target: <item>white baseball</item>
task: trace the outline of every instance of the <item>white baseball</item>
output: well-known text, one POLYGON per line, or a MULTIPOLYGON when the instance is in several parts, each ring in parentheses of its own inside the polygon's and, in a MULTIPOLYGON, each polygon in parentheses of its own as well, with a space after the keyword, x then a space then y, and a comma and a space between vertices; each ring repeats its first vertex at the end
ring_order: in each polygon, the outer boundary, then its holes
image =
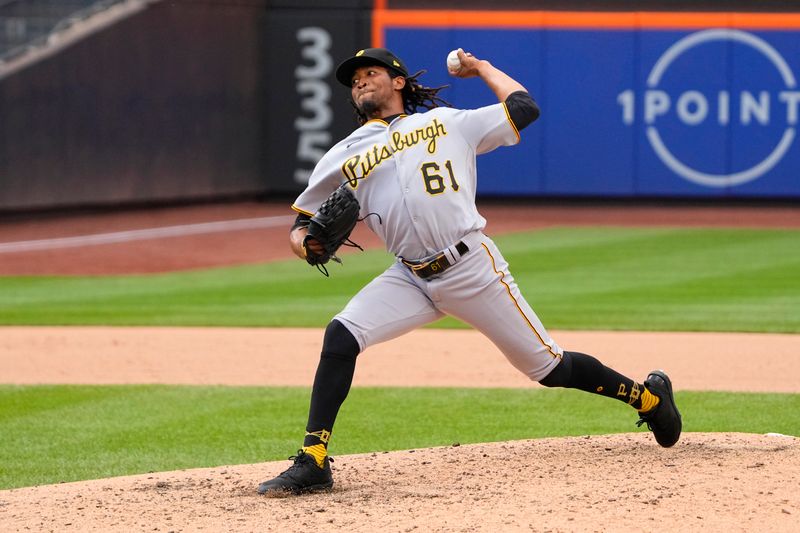
POLYGON ((457 54, 460 49, 454 50, 449 53, 446 60, 447 67, 448 71, 455 73, 459 71, 461 67, 461 63, 459 58, 457 54))

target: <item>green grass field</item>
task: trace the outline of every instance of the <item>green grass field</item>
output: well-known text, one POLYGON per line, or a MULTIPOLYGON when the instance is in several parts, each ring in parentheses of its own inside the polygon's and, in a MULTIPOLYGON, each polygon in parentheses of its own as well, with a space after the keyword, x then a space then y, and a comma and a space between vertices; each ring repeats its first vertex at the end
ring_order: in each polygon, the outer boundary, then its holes
MULTIPOLYGON (((497 238, 526 297, 550 329, 800 332, 800 232, 783 230, 595 229, 558 228, 497 238)), ((6 488, 171 469, 254 462, 284 458, 300 445, 308 404, 309 388, 0 386, 0 488, 6 488)), ((323 326, 354 293, 392 261, 385 252, 347 254, 344 266, 333 265, 331 280, 296 261, 161 275, 110 277, 0 277, 0 325, 92 325, 323 326)), ((364 389, 354 389, 339 418, 330 451, 335 454, 562 435, 597 434, 634 431, 636 416, 626 406, 575 391, 471 389, 364 389)), ((686 431, 727 431, 797 433, 800 426, 800 395, 681 392, 676 395, 683 412, 686 431)), ((435 327, 462 327, 450 319, 437 323, 435 327)))
MULTIPOLYGON (((303 388, 121 386, 89 387, 64 386, 0 387, 0 488, 5 488, 211 465, 253 463, 274 459, 285 459, 301 442, 310 391, 303 388)), ((333 455, 363 452, 544 437, 642 431, 635 426, 636 415, 627 405, 572 390, 523 389, 355 388, 342 409, 331 446, 333 455)), ((685 431, 795 432, 800 425, 800 395, 680 392, 676 394, 685 422, 685 431)))
MULTIPOLYGON (((786 332, 800 332, 800 232, 787 230, 587 229, 560 228, 506 236, 497 239, 525 296, 550 329, 591 329, 786 332)), ((0 324, 73 325, 324 326, 358 289, 389 265, 392 259, 381 251, 345 255, 344 266, 332 265, 330 280, 296 260, 261 265, 146 276, 96 277, 0 277, 0 324)), ((437 327, 459 327, 455 321, 444 320, 437 327)))

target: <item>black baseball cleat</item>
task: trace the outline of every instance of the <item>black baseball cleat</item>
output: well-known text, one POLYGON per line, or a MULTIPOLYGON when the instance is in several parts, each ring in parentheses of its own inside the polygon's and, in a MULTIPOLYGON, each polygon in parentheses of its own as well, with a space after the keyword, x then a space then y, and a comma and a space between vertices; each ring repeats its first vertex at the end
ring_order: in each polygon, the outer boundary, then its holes
POLYGON ((645 387, 653 394, 660 398, 659 404, 653 409, 647 413, 640 413, 640 419, 636 425, 641 426, 644 422, 653 433, 657 442, 663 447, 671 447, 679 440, 682 428, 681 416, 675 404, 671 382, 667 375, 661 370, 655 370, 650 373, 644 383, 645 387))
POLYGON ((299 449, 297 455, 289 457, 295 462, 288 469, 276 477, 260 484, 257 490, 259 494, 272 495, 298 494, 321 491, 331 489, 333 485, 333 481, 329 456, 324 459, 323 468, 319 467, 314 457, 299 449))

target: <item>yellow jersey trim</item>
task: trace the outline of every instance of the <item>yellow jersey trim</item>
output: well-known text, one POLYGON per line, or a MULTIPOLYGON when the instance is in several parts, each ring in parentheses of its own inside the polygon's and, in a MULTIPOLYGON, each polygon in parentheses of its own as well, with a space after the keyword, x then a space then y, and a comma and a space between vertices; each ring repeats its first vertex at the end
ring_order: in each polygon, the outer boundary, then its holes
MULTIPOLYGON (((371 119, 364 123, 364 125, 366 125, 372 122, 378 122, 384 124, 385 126, 389 126, 389 123, 388 123, 382 119, 371 119)), ((404 118, 408 116, 407 114, 401 114, 396 117, 397 119, 404 118)))
POLYGON ((481 245, 489 256, 494 272, 499 275, 498 281, 505 287, 506 291, 521 315, 530 328, 535 334, 541 345, 546 346, 549 352, 553 358, 561 358, 560 354, 554 352, 551 345, 545 342, 542 336, 536 329, 530 320, 526 315, 511 291, 510 286, 504 281, 505 273, 497 270, 495 260, 485 243, 481 243, 481 245))
POLYGON ((292 205, 291 208, 292 209, 297 212, 308 216, 312 216, 315 214, 301 209, 294 205, 292 205))
POLYGON ((511 117, 505 102, 502 102, 503 108, 505 112, 507 119, 509 122, 515 133, 517 140, 517 142, 520 142, 521 138, 520 134, 518 130, 511 117))

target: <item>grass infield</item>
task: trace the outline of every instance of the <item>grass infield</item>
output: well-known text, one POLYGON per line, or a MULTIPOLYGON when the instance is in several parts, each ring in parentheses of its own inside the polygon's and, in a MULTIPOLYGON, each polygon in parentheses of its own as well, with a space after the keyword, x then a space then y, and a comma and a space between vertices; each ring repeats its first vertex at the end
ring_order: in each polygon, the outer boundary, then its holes
MULTIPOLYGON (((0 386, 0 489, 165 470, 285 459, 301 443, 309 396, 308 388, 124 386, 0 386)), ((354 388, 340 414, 331 447, 332 455, 505 440, 636 431, 636 412, 622 403, 572 390, 552 389, 354 388)), ((682 410, 685 431, 718 431, 795 433, 800 425, 800 395, 703 392, 677 392, 676 398, 682 410)))

